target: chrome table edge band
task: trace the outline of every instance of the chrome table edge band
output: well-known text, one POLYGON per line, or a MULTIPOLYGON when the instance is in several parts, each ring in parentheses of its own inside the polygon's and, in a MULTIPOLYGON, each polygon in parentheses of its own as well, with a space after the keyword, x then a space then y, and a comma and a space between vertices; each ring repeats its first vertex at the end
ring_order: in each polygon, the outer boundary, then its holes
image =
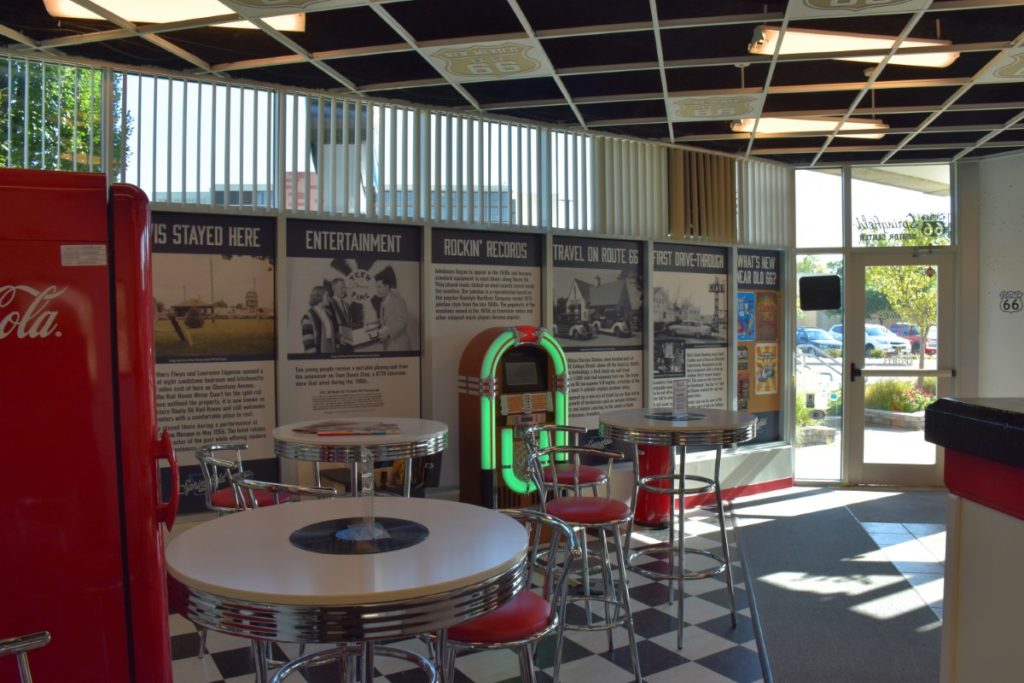
MULTIPOLYGON (((289 442, 275 439, 274 450, 276 456, 297 460, 323 462, 350 462, 360 460, 363 445, 319 445, 289 442)), ((371 445, 365 446, 376 460, 386 460, 409 457, 426 457, 443 451, 447 446, 448 439, 447 432, 415 441, 389 444, 371 445)))
POLYGON ((172 608, 194 623, 209 629, 253 639, 303 643, 355 642, 406 637, 440 630, 488 612, 502 605, 526 585, 526 564, 521 562, 496 577, 455 590, 414 599, 381 603, 331 606, 274 604, 221 597, 190 586, 170 575, 172 608))
POLYGON ((699 445, 728 446, 738 444, 754 438, 756 421, 752 421, 748 424, 729 428, 671 431, 663 428, 635 429, 615 426, 604 423, 599 424, 600 435, 605 438, 648 445, 663 445, 667 446, 680 445, 699 445))

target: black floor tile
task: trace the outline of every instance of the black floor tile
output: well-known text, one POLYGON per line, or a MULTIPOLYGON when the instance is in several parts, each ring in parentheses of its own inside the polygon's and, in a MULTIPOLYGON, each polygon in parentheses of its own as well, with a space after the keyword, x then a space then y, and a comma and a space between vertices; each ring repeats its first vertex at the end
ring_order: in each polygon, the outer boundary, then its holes
POLYGON ((738 683, 751 683, 762 678, 763 674, 757 653, 743 646, 736 646, 696 660, 701 665, 738 683))

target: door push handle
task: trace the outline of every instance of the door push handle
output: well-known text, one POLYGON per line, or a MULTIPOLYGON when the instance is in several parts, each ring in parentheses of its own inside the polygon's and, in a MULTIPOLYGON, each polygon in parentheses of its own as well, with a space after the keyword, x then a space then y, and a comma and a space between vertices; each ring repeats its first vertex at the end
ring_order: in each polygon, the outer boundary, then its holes
POLYGON ((862 369, 857 367, 856 363, 852 362, 850 364, 850 382, 854 382, 857 378, 862 376, 862 369))

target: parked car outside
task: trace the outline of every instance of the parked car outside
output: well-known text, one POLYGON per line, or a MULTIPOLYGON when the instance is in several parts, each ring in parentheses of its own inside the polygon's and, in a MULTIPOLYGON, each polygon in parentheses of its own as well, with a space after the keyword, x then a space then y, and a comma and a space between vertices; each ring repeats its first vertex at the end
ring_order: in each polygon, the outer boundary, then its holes
POLYGON ((887 326, 890 331, 899 336, 911 342, 911 352, 918 353, 921 347, 922 336, 919 327, 905 322, 897 322, 887 326))
POLYGON ((937 355, 937 327, 933 325, 928 328, 925 340, 925 355, 937 355))
POLYGON ((842 347, 842 342, 831 334, 823 329, 819 328, 814 328, 798 327, 796 333, 796 345, 802 345, 804 344, 813 346, 822 351, 836 350, 841 351, 842 347))
MULTIPOLYGON (((911 343, 905 339, 896 335, 882 325, 867 323, 865 327, 865 353, 869 354, 873 351, 878 350, 888 354, 903 353, 910 353, 911 343)), ((837 339, 842 340, 843 330, 843 324, 831 326, 829 333, 837 339)))
POLYGON ((877 349, 886 353, 910 353, 911 347, 911 343, 907 340, 893 333, 884 326, 876 324, 865 324, 865 352, 868 354, 877 349))

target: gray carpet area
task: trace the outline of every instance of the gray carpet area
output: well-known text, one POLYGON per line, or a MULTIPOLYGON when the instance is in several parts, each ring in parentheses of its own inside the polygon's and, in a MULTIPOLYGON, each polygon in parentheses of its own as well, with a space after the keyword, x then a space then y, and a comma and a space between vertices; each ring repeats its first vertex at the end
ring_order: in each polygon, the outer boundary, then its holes
POLYGON ((842 493, 823 489, 789 489, 774 495, 736 503, 733 508, 739 543, 750 584, 749 590, 760 620, 764 650, 774 683, 835 682, 931 682, 938 681, 941 623, 895 567, 879 555, 877 547, 848 509, 861 504, 858 516, 902 514, 891 506, 873 505, 855 499, 845 500, 842 493))
POLYGON ((897 495, 888 496, 854 502, 846 505, 860 523, 868 522, 930 524, 946 524, 947 491, 902 491, 897 495))

